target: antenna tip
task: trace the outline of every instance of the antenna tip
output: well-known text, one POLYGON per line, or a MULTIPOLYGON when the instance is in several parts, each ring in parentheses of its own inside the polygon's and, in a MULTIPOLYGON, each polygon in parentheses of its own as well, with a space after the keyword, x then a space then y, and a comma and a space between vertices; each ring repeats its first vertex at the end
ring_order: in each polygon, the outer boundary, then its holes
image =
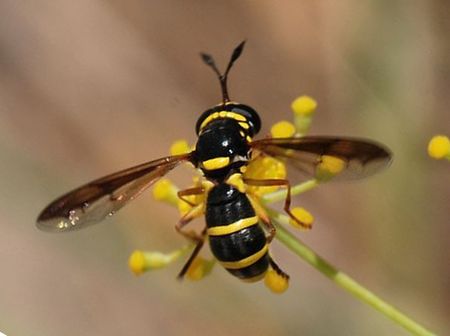
POLYGON ((247 39, 243 39, 245 40, 241 41, 237 48, 243 49, 243 48, 245 45, 247 41, 247 39))
POLYGON ((209 65, 211 65, 213 62, 212 56, 208 54, 201 52, 200 51, 200 55, 203 61, 204 62, 209 65))
POLYGON ((239 58, 242 52, 246 42, 246 40, 243 40, 233 51, 231 58, 230 63, 232 63, 238 58, 239 58))

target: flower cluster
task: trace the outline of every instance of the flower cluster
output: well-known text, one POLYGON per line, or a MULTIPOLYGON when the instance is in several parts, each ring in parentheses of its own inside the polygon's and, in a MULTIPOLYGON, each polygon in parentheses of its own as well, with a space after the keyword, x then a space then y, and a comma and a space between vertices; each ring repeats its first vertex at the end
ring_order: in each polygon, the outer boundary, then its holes
MULTIPOLYGON (((308 211, 302 208, 291 208, 291 213, 296 220, 267 206, 271 203, 285 200, 288 191, 273 187, 258 187, 241 185, 245 192, 257 198, 277 228, 276 238, 295 254, 312 266, 336 284, 363 302, 373 307, 399 325, 414 334, 421 335, 435 335, 424 327, 401 312, 360 284, 345 273, 336 268, 293 235, 286 227, 304 228, 312 225, 314 218, 308 211)), ((317 104, 311 97, 303 96, 296 99, 292 104, 294 115, 293 122, 281 121, 272 126, 271 137, 300 137, 306 134, 310 126, 317 104)), ((194 249, 194 244, 192 243, 168 253, 140 251, 133 252, 129 259, 129 267, 137 276, 149 270, 162 269, 194 249)), ((313 173, 314 177, 291 187, 291 196, 297 195, 313 189, 321 183, 329 180, 345 168, 345 162, 337 157, 322 155, 316 165, 313 173)), ((205 194, 185 197, 188 202, 181 200, 177 194, 179 190, 169 179, 161 179, 153 188, 154 198, 177 207, 182 215, 188 212, 193 206, 202 205, 205 201, 205 194)), ((281 179, 286 177, 286 168, 283 162, 276 159, 255 153, 248 165, 244 174, 246 178, 263 179, 281 179)), ((190 265, 185 275, 189 280, 200 280, 210 273, 215 263, 215 259, 207 260, 198 255, 190 265)), ((446 159, 450 161, 450 139, 445 136, 436 136, 429 142, 428 151, 430 156, 437 159, 446 159)), ((264 283, 273 293, 284 293, 288 287, 288 279, 274 268, 269 268, 264 277, 264 283)), ((192 150, 186 141, 182 140, 174 143, 171 148, 172 155, 186 153, 192 150)), ((202 186, 205 182, 200 173, 193 181, 193 186, 202 186)))
MULTIPOLYGON (((270 131, 270 136, 274 138, 300 137, 306 134, 311 124, 312 118, 317 107, 316 101, 308 96, 301 96, 294 100, 291 106, 293 111, 293 122, 284 120, 273 125, 270 131)), ((129 259, 129 266, 134 274, 140 275, 147 271, 164 268, 193 249, 195 244, 189 244, 176 250, 167 253, 139 251, 133 252, 129 259)), ((177 207, 181 216, 185 214, 195 206, 201 204, 205 201, 205 194, 186 196, 183 200, 178 197, 179 188, 166 177, 156 182, 153 188, 153 195, 155 199, 177 207)), ((286 179, 287 173, 285 163, 272 157, 264 155, 255 151, 243 174, 244 179, 286 179)), ((291 188, 291 195, 296 195, 306 191, 329 179, 344 168, 344 162, 338 158, 323 156, 321 162, 316 168, 316 177, 291 188)), ((273 210, 266 207, 270 203, 283 200, 286 196, 286 190, 277 186, 252 186, 244 185, 242 179, 236 182, 238 189, 243 190, 250 195, 257 198, 271 217, 276 218, 280 214, 273 210)), ((208 260, 199 256, 192 262, 185 276, 191 280, 199 280, 209 274, 215 264, 215 260, 208 260)), ((288 287, 288 279, 271 268, 265 274, 264 283, 273 293, 283 293, 288 287)), ((306 209, 299 207, 291 208, 292 215, 298 220, 289 219, 288 223, 295 228, 302 228, 309 227, 313 224, 314 218, 306 209), (299 222, 306 225, 300 227, 299 222)), ((193 148, 184 140, 177 140, 170 148, 171 156, 190 152, 193 148)), ((205 184, 205 179, 199 174, 194 177, 192 187, 199 187, 205 184)))

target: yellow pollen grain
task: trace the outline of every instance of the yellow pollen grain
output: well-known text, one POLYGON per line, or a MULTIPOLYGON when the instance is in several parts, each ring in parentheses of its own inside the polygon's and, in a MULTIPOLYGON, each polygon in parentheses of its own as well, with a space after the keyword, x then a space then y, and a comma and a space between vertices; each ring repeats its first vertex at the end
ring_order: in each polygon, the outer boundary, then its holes
POLYGON ((272 126, 271 130, 271 134, 273 138, 281 138, 292 137, 295 133, 295 126, 291 123, 287 121, 280 121, 272 126))
POLYGON ((449 155, 450 155, 450 141, 448 137, 443 135, 435 135, 430 141, 428 145, 428 152, 429 156, 435 159, 441 159, 449 155))
POLYGON ((170 150, 171 155, 179 155, 188 153, 192 150, 186 140, 179 140, 177 141, 176 141, 171 145, 170 150))
MULTIPOLYGON (((266 156, 258 156, 258 157, 250 161, 243 178, 256 179, 262 180, 265 179, 282 179, 286 178, 287 174, 286 168, 284 163, 272 157, 266 156)), ((261 196, 265 194, 273 192, 279 189, 279 186, 266 187, 248 186, 248 191, 257 195, 261 196)))
POLYGON ((145 257, 142 251, 136 250, 130 256, 128 262, 129 267, 132 272, 136 275, 140 275, 144 273, 146 269, 146 262, 145 257))
POLYGON ((339 158, 332 156, 327 155, 323 155, 321 158, 322 162, 319 164, 318 168, 326 171, 334 175, 335 175, 341 172, 345 167, 345 161, 339 158))
POLYGON ((295 114, 300 115, 307 116, 312 115, 315 111, 317 107, 317 102, 312 98, 308 96, 304 95, 297 98, 292 102, 291 107, 295 114))
POLYGON ((179 213, 183 216, 184 215, 189 212, 192 208, 192 207, 189 203, 185 201, 186 200, 194 204, 196 204, 196 196, 194 195, 190 195, 183 197, 185 200, 179 198, 177 204, 179 213))
POLYGON ((154 184, 153 191, 153 197, 157 200, 161 201, 162 200, 167 200, 171 199, 176 192, 177 192, 175 187, 172 182, 168 179, 162 179, 160 180, 154 184))
MULTIPOLYGON (((314 218, 312 214, 303 208, 301 207, 297 207, 292 209, 291 208, 291 212, 295 218, 296 218, 301 222, 308 226, 312 225, 314 221, 314 218)), ((291 219, 290 220, 290 224, 295 227, 298 228, 302 228, 295 220, 291 219)))
POLYGON ((266 273, 264 280, 266 287, 270 289, 273 293, 280 294, 284 292, 288 289, 289 285, 289 279, 279 274, 274 270, 273 269, 269 269, 266 273))

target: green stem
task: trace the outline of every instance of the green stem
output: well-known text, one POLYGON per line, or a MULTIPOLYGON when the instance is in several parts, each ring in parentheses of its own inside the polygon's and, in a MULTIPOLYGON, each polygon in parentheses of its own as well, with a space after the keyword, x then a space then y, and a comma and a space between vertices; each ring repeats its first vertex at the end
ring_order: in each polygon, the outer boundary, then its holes
MULTIPOLYGON (((319 181, 315 179, 311 179, 304 182, 291 187, 291 196, 294 196, 310 190, 318 186, 319 185, 319 181)), ((286 198, 287 190, 285 189, 280 189, 280 190, 267 194, 261 197, 261 200, 265 203, 270 203, 280 201, 285 199, 286 198)))
MULTIPOLYGON (((431 332, 399 311, 391 305, 387 303, 354 280, 346 274, 337 269, 324 259, 317 254, 310 248, 305 245, 297 238, 280 224, 278 224, 276 238, 280 241, 292 251, 338 285, 349 292, 362 301, 368 304, 395 322, 415 335, 436 335, 431 332)), ((276 221, 288 222, 289 220, 286 216, 274 213, 276 221)))

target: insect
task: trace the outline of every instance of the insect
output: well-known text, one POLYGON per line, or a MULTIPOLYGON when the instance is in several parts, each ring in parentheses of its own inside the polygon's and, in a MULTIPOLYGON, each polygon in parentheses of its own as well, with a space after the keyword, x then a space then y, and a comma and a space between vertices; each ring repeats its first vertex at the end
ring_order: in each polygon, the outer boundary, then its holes
POLYGON ((51 203, 42 211, 37 220, 37 227, 45 231, 60 232, 77 230, 99 222, 117 211, 170 171, 184 162, 189 162, 201 171, 207 182, 201 186, 179 191, 179 197, 187 201, 187 196, 201 194, 207 197, 203 204, 194 206, 176 225, 176 230, 196 244, 190 257, 179 274, 182 279, 207 238, 213 254, 226 270, 240 279, 251 282, 261 279, 270 267, 283 277, 289 278, 273 260, 269 252, 269 245, 277 231, 260 205, 238 186, 243 184, 250 186, 279 186, 288 188, 283 208, 291 218, 304 226, 290 211, 290 182, 285 179, 273 179, 261 180, 246 178, 243 174, 255 152, 282 160, 301 172, 314 176, 325 157, 337 158, 345 165, 337 178, 360 178, 371 174, 389 163, 391 156, 388 149, 372 141, 354 138, 319 136, 253 139, 260 130, 262 123, 257 112, 250 106, 230 101, 227 86, 228 74, 234 63, 241 56, 245 41, 235 48, 224 73, 219 71, 213 58, 207 54, 201 54, 203 60, 216 74, 221 85, 222 102, 202 113, 196 124, 197 142, 194 150, 189 153, 161 158, 97 179, 62 196, 51 203), (184 230, 185 226, 193 219, 204 214, 206 227, 199 233, 184 230))

